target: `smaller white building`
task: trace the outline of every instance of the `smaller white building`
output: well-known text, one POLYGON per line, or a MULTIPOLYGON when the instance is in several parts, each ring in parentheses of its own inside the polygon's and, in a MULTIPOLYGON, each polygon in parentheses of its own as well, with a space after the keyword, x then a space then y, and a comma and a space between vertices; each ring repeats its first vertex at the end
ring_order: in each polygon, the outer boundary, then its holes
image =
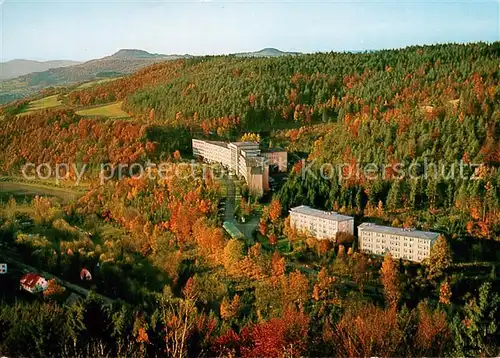
POLYGON ((403 259, 416 262, 420 262, 430 256, 430 251, 439 234, 433 232, 421 231, 413 229, 398 228, 386 226, 377 225, 370 223, 364 223, 358 226, 358 244, 361 251, 378 255, 384 255, 389 252, 393 258, 399 259, 403 259))
POLYGON ((338 232, 343 232, 353 234, 354 232, 354 217, 344 215, 334 212, 329 212, 316 209, 303 205, 297 207, 290 209, 290 226, 300 232, 306 233, 318 239, 326 239, 334 241, 338 232))

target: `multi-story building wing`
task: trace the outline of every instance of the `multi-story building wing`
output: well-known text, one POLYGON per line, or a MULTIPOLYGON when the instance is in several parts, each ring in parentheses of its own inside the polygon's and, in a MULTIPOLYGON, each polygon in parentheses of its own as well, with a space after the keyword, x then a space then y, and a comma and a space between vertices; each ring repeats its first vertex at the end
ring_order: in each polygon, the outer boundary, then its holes
POLYGON ((337 233, 342 232, 353 234, 354 228, 354 218, 349 216, 339 214, 335 212, 327 212, 302 205, 297 207, 290 209, 290 226, 298 231, 307 233, 318 239, 324 239, 335 240, 337 233))
POLYGON ((245 179, 251 191, 253 191, 261 194, 269 190, 269 167, 266 159, 263 155, 262 157, 258 142, 232 142, 228 143, 215 141, 208 141, 192 139, 193 155, 203 158, 205 161, 213 163, 220 163, 234 174, 245 179))
POLYGON ((255 166, 264 164, 262 160, 258 160, 262 158, 260 155, 260 151, 259 144, 255 142, 232 142, 227 145, 231 152, 231 170, 237 175, 246 178, 249 172, 249 168, 253 165, 255 166))
POLYGON ((431 248, 439 235, 438 233, 422 231, 411 229, 398 228, 378 225, 370 223, 364 223, 358 226, 358 243, 360 250, 366 252, 378 255, 384 255, 388 252, 395 258, 399 258, 416 262, 420 262, 429 256, 431 248))
POLYGON ((206 141, 202 140, 192 139, 193 153, 194 156, 202 157, 205 161, 213 163, 220 163, 225 167, 229 169, 231 168, 231 151, 228 147, 227 143, 218 141, 206 141))

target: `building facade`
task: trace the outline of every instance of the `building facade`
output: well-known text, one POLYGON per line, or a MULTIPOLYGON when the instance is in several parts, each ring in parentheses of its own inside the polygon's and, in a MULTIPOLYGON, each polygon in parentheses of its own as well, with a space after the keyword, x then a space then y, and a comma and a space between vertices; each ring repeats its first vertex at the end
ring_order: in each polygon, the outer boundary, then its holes
POLYGON ((358 226, 358 244, 361 251, 378 255, 385 255, 388 251, 395 259, 403 259, 416 262, 420 262, 429 256, 431 248, 439 235, 438 233, 415 230, 376 225, 371 223, 364 223, 358 226))
POLYGON ((327 212, 303 205, 290 209, 290 226, 300 232, 303 232, 309 234, 318 239, 326 239, 334 241, 338 232, 344 232, 352 235, 354 232, 354 218, 349 216, 339 214, 335 212, 327 212))
POLYGON ((279 150, 275 149, 273 150, 267 150, 262 152, 262 154, 267 160, 268 166, 274 168, 278 172, 286 172, 287 170, 287 152, 283 150, 279 150))
POLYGON ((269 190, 269 165, 266 157, 262 155, 258 142, 232 142, 228 143, 224 142, 199 140, 200 139, 192 139, 193 155, 211 163, 219 163, 235 175, 244 178, 252 192, 262 194, 269 190))
POLYGON ((225 167, 229 169, 232 165, 231 158, 231 150, 228 148, 227 143, 218 141, 206 141, 202 140, 192 139, 193 155, 198 157, 202 157, 206 161, 210 163, 220 163, 225 167))

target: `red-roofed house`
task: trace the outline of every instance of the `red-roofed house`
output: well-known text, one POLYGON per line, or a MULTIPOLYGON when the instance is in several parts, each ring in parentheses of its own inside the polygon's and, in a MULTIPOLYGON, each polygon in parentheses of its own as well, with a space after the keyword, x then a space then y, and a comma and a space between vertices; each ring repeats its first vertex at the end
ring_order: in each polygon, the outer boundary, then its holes
POLYGON ((43 277, 38 274, 34 273, 28 273, 21 277, 20 282, 22 288, 31 293, 36 293, 44 291, 48 288, 48 282, 43 277))
POLYGON ((80 276, 81 280, 89 281, 92 280, 92 276, 89 271, 85 268, 83 268, 80 273, 80 276))

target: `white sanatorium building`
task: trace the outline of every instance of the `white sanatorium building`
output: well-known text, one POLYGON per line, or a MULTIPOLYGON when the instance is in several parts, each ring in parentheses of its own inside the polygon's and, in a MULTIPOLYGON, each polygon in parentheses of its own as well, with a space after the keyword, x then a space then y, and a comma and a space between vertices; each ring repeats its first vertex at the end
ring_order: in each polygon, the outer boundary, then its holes
POLYGON ((261 194, 269 190, 269 164, 277 166, 280 171, 286 171, 287 163, 287 155, 286 151, 261 152, 258 142, 232 142, 228 143, 219 141, 211 141, 192 139, 193 155, 211 163, 219 163, 236 175, 244 178, 249 186, 250 190, 261 194))
POLYGON ((439 235, 438 233, 430 232, 376 225, 371 223, 364 223, 358 226, 358 244, 361 251, 381 255, 385 255, 388 251, 395 258, 399 258, 417 262, 421 262, 425 258, 429 257, 431 248, 439 235))
POLYGON ((350 234, 354 234, 354 218, 349 216, 339 214, 335 212, 327 212, 303 205, 290 209, 290 226, 299 231, 306 232, 314 237, 318 239, 324 239, 335 240, 337 232, 345 232, 350 234))

